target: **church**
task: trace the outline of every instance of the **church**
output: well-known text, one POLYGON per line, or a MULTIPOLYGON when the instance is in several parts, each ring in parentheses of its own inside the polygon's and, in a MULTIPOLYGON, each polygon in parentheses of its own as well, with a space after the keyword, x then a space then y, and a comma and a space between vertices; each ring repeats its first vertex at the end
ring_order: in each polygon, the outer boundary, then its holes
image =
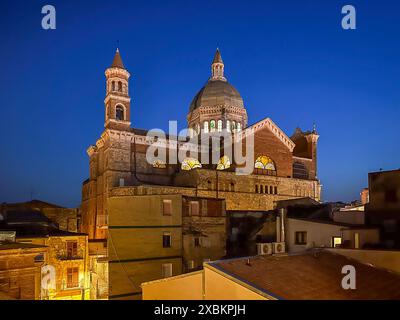
POLYGON ((149 130, 131 127, 131 100, 129 92, 130 73, 125 67, 118 48, 111 65, 105 72, 106 84, 104 131, 94 145, 87 149, 89 160, 89 178, 82 184, 81 231, 87 233, 91 242, 103 242, 108 253, 109 299, 138 299, 141 294, 141 283, 200 269, 204 261, 219 259, 225 257, 226 229, 226 219, 230 211, 266 211, 274 209, 277 201, 308 197, 320 202, 321 186, 317 174, 317 143, 319 136, 315 129, 306 132, 297 128, 290 137, 267 117, 249 126, 245 102, 237 89, 229 83, 225 75, 225 65, 218 48, 211 63, 211 74, 207 82, 196 94, 188 107, 187 120, 188 136, 185 141, 178 140, 177 145, 165 140, 159 141, 168 155, 165 159, 148 162, 147 152, 155 140, 148 136, 149 130), (203 148, 193 144, 197 157, 190 156, 177 162, 171 161, 170 155, 176 153, 176 148, 194 138, 200 141, 207 140, 222 133, 234 140, 247 140, 251 136, 253 157, 250 174, 236 174, 240 166, 221 142, 218 149, 220 156, 218 161, 203 161, 203 148))

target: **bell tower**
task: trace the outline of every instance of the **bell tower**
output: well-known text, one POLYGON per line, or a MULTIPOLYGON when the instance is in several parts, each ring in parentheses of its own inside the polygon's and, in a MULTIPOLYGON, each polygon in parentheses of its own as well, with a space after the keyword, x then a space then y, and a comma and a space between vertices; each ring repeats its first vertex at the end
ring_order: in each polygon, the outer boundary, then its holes
POLYGON ((117 48, 112 64, 105 72, 106 80, 106 96, 104 101, 105 105, 105 122, 104 126, 107 128, 121 130, 125 130, 129 129, 131 124, 130 119, 130 106, 129 85, 129 81, 130 73, 125 68, 120 55, 119 49, 117 48))

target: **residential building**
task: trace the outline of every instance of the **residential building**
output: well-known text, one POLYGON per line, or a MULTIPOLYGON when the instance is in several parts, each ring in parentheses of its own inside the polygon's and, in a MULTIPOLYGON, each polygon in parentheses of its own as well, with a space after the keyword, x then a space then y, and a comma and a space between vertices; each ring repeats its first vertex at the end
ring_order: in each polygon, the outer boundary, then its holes
POLYGON ((381 237, 382 241, 387 248, 400 248, 400 170, 393 170, 389 171, 382 171, 369 173, 368 177, 369 183, 369 202, 365 206, 367 224, 378 226, 381 231, 381 237))
POLYGON ((41 300, 41 268, 45 261, 45 257, 48 253, 48 248, 42 245, 28 244, 6 241, 0 241, 0 299, 5 299, 10 300, 14 299, 29 300, 41 300))
POLYGON ((85 300, 90 298, 90 276, 88 266, 88 238, 86 234, 69 232, 58 229, 56 224, 39 211, 26 211, 10 210, 0 214, 0 231, 11 231, 15 232, 15 241, 20 244, 35 246, 46 247, 47 251, 43 259, 44 264, 42 268, 43 273, 42 278, 50 273, 52 284, 42 289, 41 295, 41 299, 47 300, 85 300))

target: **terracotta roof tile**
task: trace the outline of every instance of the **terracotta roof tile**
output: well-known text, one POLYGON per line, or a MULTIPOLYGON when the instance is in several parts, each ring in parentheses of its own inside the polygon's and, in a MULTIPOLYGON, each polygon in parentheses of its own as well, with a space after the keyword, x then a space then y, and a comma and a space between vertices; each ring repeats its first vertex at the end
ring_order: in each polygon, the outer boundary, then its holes
POLYGON ((304 254, 276 256, 262 256, 252 257, 250 267, 246 263, 247 259, 220 260, 209 264, 235 277, 243 280, 266 293, 284 299, 308 299, 315 300, 336 299, 345 300, 360 299, 364 300, 377 299, 400 299, 400 275, 386 270, 376 268, 356 261, 343 256, 325 251, 304 254), (356 290, 344 290, 341 286, 341 282, 344 276, 341 272, 343 265, 353 265, 356 270, 356 290))

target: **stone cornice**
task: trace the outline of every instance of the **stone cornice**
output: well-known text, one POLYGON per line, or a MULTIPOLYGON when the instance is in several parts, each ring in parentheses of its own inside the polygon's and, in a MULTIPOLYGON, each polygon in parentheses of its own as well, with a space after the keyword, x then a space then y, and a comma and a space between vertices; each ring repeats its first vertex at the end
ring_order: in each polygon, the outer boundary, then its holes
POLYGON ((131 122, 130 121, 122 120, 109 119, 105 122, 104 126, 106 127, 109 123, 121 124, 129 126, 131 125, 131 122))
POLYGON ((112 94, 108 94, 104 100, 105 105, 110 99, 112 99, 119 100, 125 102, 130 103, 131 99, 129 96, 125 96, 113 94, 111 93, 112 94))
POLYGON ((97 152, 97 147, 94 145, 92 145, 88 147, 86 151, 89 157, 90 157, 97 152))
POLYGON ((105 76, 108 77, 113 76, 117 76, 117 77, 122 75, 123 76, 127 78, 131 77, 130 76, 130 73, 125 69, 123 69, 115 67, 110 67, 105 70, 105 76))

